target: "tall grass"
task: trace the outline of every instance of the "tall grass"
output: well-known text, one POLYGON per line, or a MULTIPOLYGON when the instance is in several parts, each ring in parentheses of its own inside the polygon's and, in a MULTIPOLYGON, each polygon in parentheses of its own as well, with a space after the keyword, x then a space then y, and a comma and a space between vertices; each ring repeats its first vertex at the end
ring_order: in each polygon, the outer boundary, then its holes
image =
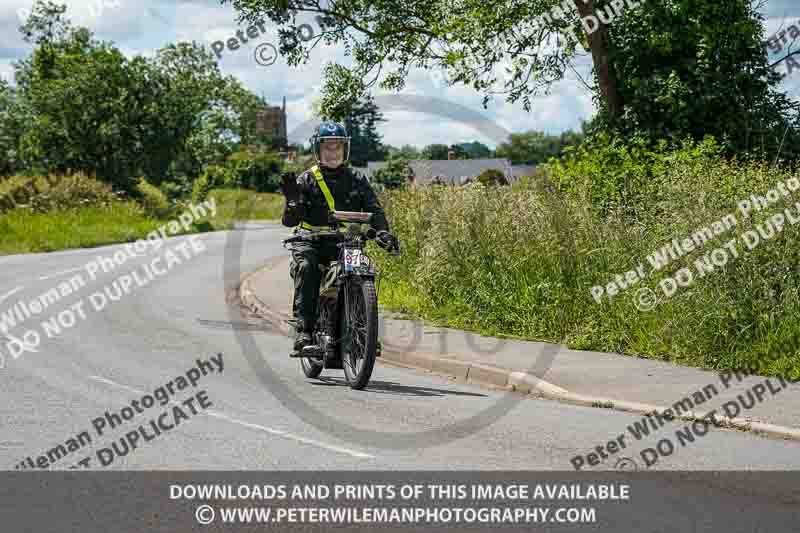
MULTIPOLYGON (((384 199, 393 229, 404 246, 400 260, 379 256, 384 279, 380 303, 450 326, 519 337, 565 343, 575 348, 625 353, 710 368, 758 368, 762 373, 800 376, 797 338, 800 334, 800 227, 788 225, 776 236, 748 253, 741 244, 739 257, 677 292, 647 313, 636 308, 637 290, 646 287, 660 293, 656 283, 685 265, 695 272, 694 260, 748 230, 783 208, 779 204, 748 219, 736 211, 736 202, 753 194, 761 194, 791 175, 762 163, 726 161, 702 146, 668 153, 647 167, 651 174, 605 203, 591 172, 574 163, 549 169, 556 191, 534 180, 515 187, 436 187, 386 193, 384 199), (731 213, 737 214, 738 227, 655 273, 645 258, 675 238, 683 238, 731 213), (640 265, 645 264, 646 279, 599 305, 589 291, 640 265)), ((786 206, 800 200, 799 190, 786 206)), ((619 181, 630 184, 629 176, 619 181)))
POLYGON ((0 254, 11 254, 45 252, 76 248, 84 248, 131 241, 144 237, 165 222, 145 215, 140 206, 132 202, 117 202, 108 206, 59 209, 44 213, 40 213, 21 208, 0 214, 0 254))

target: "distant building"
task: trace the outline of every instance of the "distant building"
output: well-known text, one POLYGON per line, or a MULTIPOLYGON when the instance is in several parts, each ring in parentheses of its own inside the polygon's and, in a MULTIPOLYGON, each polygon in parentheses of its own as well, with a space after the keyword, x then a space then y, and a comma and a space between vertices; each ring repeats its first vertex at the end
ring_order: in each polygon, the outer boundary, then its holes
MULTIPOLYGON (((427 185, 435 182, 448 184, 459 185, 471 182, 483 172, 490 169, 496 169, 503 173, 509 183, 516 181, 516 177, 509 159, 450 159, 448 160, 409 160, 408 164, 411 171, 410 182, 416 185, 427 185)), ((365 174, 369 179, 378 170, 386 166, 387 162, 368 162, 365 174)))
POLYGON ((266 109, 258 112, 256 116, 256 134, 269 135, 272 140, 272 147, 276 149, 286 151, 288 147, 287 118, 286 111, 286 99, 284 96, 282 107, 274 106, 267 107, 266 109))
POLYGON ((537 167, 536 165, 514 165, 511 167, 513 176, 515 181, 518 181, 521 177, 526 176, 533 176, 537 167))

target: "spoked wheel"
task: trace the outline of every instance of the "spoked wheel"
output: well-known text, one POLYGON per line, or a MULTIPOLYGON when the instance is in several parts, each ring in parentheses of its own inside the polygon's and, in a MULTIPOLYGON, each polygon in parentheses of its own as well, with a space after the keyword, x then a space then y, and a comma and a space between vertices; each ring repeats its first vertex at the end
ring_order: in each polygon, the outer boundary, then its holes
POLYGON ((318 377, 321 373, 323 369, 323 360, 320 358, 300 358, 302 369, 306 377, 314 379, 318 377))
MULTIPOLYGON (((306 377, 313 379, 318 378, 324 367, 324 362, 322 358, 312 357, 300 359, 302 369, 306 377)), ((327 307, 320 303, 320 314, 318 322, 318 328, 320 324, 327 324, 328 319, 326 315, 327 307)), ((315 331, 312 335, 316 335, 315 331)))
POLYGON ((342 362, 346 379, 351 388, 357 390, 363 389, 370 380, 375 363, 378 332, 378 314, 376 293, 373 281, 363 279, 357 282, 351 280, 346 285, 342 319, 340 323, 340 330, 342 362))

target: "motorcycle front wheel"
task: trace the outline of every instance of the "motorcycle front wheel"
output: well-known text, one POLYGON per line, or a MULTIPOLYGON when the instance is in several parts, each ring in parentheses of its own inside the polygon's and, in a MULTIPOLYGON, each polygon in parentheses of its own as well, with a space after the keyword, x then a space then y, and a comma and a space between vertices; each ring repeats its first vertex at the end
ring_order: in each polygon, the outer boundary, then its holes
POLYGON ((377 297, 373 280, 367 279, 351 279, 345 284, 344 295, 345 299, 340 323, 342 344, 341 350, 342 360, 346 381, 352 389, 361 390, 368 384, 372 374, 376 358, 378 334, 378 318, 377 297))

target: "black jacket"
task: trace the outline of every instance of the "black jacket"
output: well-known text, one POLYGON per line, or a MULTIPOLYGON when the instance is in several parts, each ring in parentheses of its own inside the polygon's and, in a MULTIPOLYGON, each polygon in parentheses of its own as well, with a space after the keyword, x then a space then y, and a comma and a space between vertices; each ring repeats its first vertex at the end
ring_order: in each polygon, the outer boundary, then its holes
MULTIPOLYGON (((359 173, 346 166, 342 166, 333 171, 320 166, 324 179, 333 196, 336 211, 357 211, 373 213, 371 226, 378 230, 389 230, 387 219, 376 194, 367 180, 359 173)), ((296 177, 300 196, 298 203, 286 200, 281 224, 290 227, 296 226, 302 221, 315 226, 327 226, 329 207, 313 173, 309 170, 296 177)))

